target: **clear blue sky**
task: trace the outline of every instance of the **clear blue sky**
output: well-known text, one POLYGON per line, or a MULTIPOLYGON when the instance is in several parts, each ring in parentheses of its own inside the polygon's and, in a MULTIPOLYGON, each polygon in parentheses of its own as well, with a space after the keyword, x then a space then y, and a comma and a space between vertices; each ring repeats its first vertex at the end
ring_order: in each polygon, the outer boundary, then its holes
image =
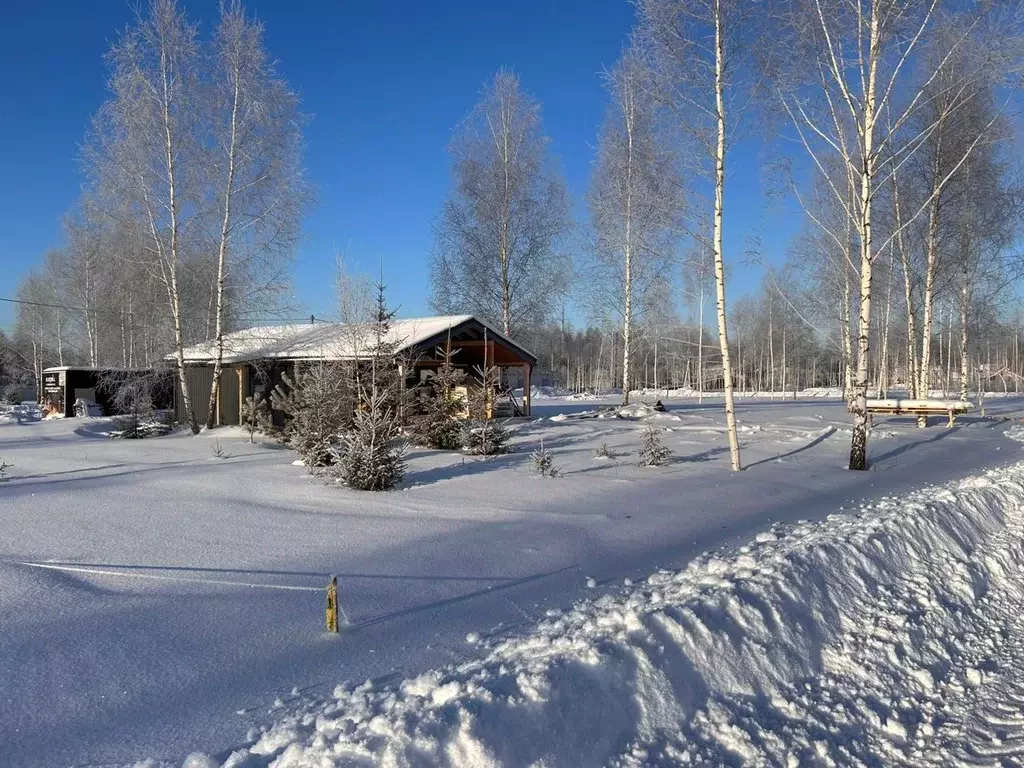
MULTIPOLYGON (((331 289, 335 249, 356 267, 375 276, 382 258, 390 297, 406 317, 427 311, 427 264, 433 223, 449 184, 447 144, 453 128, 473 106, 482 83, 503 65, 517 70, 525 86, 543 103, 545 128, 577 200, 585 193, 596 133, 606 105, 598 73, 616 60, 634 19, 629 0, 526 0, 502 4, 476 0, 402 0, 387 3, 364 0, 248 0, 247 7, 266 23, 268 48, 312 117, 307 133, 306 165, 318 192, 318 204, 307 219, 295 271, 296 298, 305 311, 327 316, 335 309, 331 289)), ((133 16, 128 0, 56 0, 44 3, 18 3, 6 10, 0 29, 0 72, 4 74, 5 96, 0 105, 0 296, 13 296, 19 278, 49 248, 62 244, 61 220, 80 190, 77 150, 89 117, 105 98, 103 53, 133 16)), ((727 257, 739 260, 752 235, 776 250, 784 239, 763 207, 755 149, 743 147, 732 155, 728 203, 734 227, 727 257)), ((184 0, 189 13, 207 32, 214 21, 217 0, 184 0)), ((761 278, 758 270, 735 264, 731 292, 735 296, 750 289, 761 278)), ((14 311, 0 303, 0 328, 9 329, 14 311)))

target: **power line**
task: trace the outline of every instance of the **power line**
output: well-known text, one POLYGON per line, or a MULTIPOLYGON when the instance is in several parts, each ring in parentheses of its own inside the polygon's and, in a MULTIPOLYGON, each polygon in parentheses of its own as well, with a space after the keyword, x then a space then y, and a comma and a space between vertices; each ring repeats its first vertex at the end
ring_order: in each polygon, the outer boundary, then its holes
MULTIPOLYGON (((302 323, 309 323, 315 315, 306 315, 299 317, 285 317, 274 315, 251 313, 243 313, 237 314, 227 313, 228 319, 253 321, 268 321, 302 323)), ((0 302, 64 310, 70 312, 87 313, 85 308, 72 306, 4 297, 0 297, 0 302)), ((129 312, 128 316, 135 317, 137 313, 129 312)))
POLYGON ((59 309, 64 309, 70 311, 84 311, 84 309, 73 307, 69 307, 62 305, 31 301, 4 297, 0 297, 0 301, 16 304, 25 305, 45 307, 59 309))

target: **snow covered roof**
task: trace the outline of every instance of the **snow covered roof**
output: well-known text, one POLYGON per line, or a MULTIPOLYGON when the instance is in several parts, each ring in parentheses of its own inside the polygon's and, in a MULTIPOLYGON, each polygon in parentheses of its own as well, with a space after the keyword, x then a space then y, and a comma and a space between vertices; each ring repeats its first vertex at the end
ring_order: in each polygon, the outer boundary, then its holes
POLYGON ((65 365, 63 366, 52 366, 43 370, 43 373, 53 372, 72 371, 113 372, 136 372, 149 370, 144 368, 106 367, 86 366, 88 365, 72 366, 65 365))
MULTIPOLYGON (((224 360, 226 364, 267 358, 349 360, 363 357, 373 341, 373 326, 323 322, 307 324, 293 324, 253 327, 224 335, 224 360)), ((402 352, 474 320, 486 328, 489 335, 536 360, 535 356, 508 338, 488 323, 471 315, 451 315, 393 320, 386 341, 396 345, 396 352, 402 352)), ((214 360, 216 355, 215 341, 210 340, 183 349, 185 362, 204 362, 214 360)))

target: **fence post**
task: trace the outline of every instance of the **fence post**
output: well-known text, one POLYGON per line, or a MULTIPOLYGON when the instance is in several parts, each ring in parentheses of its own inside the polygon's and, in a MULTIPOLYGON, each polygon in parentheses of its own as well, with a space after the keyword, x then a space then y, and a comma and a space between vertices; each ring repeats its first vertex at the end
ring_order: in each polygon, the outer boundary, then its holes
POLYGON ((326 618, 327 631, 334 633, 339 633, 338 622, 338 599, 337 576, 332 575, 331 580, 327 587, 326 618))

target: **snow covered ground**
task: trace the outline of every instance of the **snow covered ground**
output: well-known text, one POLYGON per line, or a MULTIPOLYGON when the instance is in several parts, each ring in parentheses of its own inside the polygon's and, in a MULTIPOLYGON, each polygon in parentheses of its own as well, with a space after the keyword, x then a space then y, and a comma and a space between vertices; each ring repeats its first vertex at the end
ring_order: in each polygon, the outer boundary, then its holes
MULTIPOLYGON (((223 763, 236 749, 254 751, 236 765, 267 765, 277 753, 313 755, 345 743, 373 755, 395 734, 401 749, 411 748, 391 717, 365 719, 420 689, 431 707, 406 705, 411 728, 437 706, 436 742, 490 750, 515 765, 520 737, 552 752, 552 764, 573 764, 540 743, 540 721, 522 709, 522 730, 503 746, 469 726, 465 741, 446 742, 458 712, 477 711, 468 682, 478 672, 511 698, 520 681, 501 678, 485 652, 530 662, 540 712, 579 716, 576 739, 625 765, 683 757, 736 761, 742 734, 712 743, 707 735, 729 721, 772 763, 782 754, 802 756, 848 743, 853 755, 890 760, 864 719, 850 715, 845 743, 828 729, 840 721, 820 702, 870 688, 871 675, 855 687, 818 657, 856 629, 865 661, 845 670, 851 676, 892 644, 868 631, 870 617, 900 617, 917 585, 956 573, 952 544, 929 527, 930 560, 915 561, 917 581, 900 582, 900 561, 834 594, 814 575, 832 563, 856 572, 841 543, 863 539, 852 517, 831 520, 825 527, 777 528, 778 542, 762 536, 751 552, 721 556, 631 589, 622 586, 660 569, 682 570, 701 553, 744 544, 776 526, 859 513, 861 501, 903 496, 924 485, 958 481, 1024 458, 1003 417, 1024 412, 1024 400, 1005 398, 989 404, 987 419, 967 415, 952 429, 917 430, 910 418, 878 420, 870 448, 874 471, 854 474, 843 469, 849 448, 848 415, 836 400, 746 401, 738 406, 746 472, 731 474, 720 404, 668 400, 669 413, 598 419, 601 402, 547 400, 535 405, 535 420, 517 425, 518 454, 486 460, 415 449, 403 489, 387 494, 363 495, 309 477, 290 453, 271 444, 250 445, 237 429, 124 442, 106 439, 107 420, 0 421, 0 458, 14 465, 0 489, 0 761, 14 766, 120 765, 150 757, 155 765, 178 765, 194 750, 223 763), (734 648, 738 661, 720 666, 732 685, 664 698, 664 709, 630 719, 631 700, 620 700, 608 732, 571 702, 615 694, 651 642, 691 670, 667 680, 699 681, 701 656, 734 648), (698 623, 668 644, 653 593, 680 612, 701 594, 710 572, 711 628, 724 634, 700 647, 698 623), (764 598, 746 597, 743 585, 758 582, 797 604, 808 598, 840 601, 843 619, 794 614, 803 624, 781 629, 764 598), (353 624, 337 638, 322 633, 323 586, 331 572, 339 575, 342 605, 353 624), (659 425, 674 456, 668 467, 639 468, 633 455, 647 423, 659 425), (528 452, 542 442, 554 452, 563 476, 546 480, 531 474, 528 452), (577 674, 591 687, 546 704, 543 685, 577 674), (677 706, 689 717, 675 742, 648 724, 669 722, 677 706), (575 657, 542 650, 543 638, 593 650, 575 657), (730 621, 753 627, 756 612, 779 636, 761 627, 746 642, 730 621), (810 546, 804 566, 786 565, 801 546, 810 546), (630 612, 639 616, 636 634, 618 626, 630 612), (774 677, 747 677, 771 659, 774 677), (604 442, 617 457, 598 461, 594 450, 604 442), (366 736, 373 721, 386 730, 378 742, 366 736), (316 716, 332 725, 317 739, 316 716), (606 676, 609 653, 622 665, 606 676), (759 733, 783 746, 758 746, 759 733), (215 438, 228 458, 214 457, 215 438), (599 602, 571 609, 583 597, 599 602)), ((905 714, 920 709, 894 663, 878 672, 879 719, 910 745, 891 752, 913 762, 915 739, 926 738, 922 761, 937 743, 905 714)), ((981 506, 961 538, 967 556, 983 551, 1014 566, 995 538, 1018 523, 1004 506, 1009 472, 978 483, 997 501, 981 506)), ((936 692, 968 670, 982 686, 1013 685, 987 669, 1015 647, 1010 629, 984 660, 966 635, 949 651, 949 676, 931 672, 936 692)), ((969 582, 1012 597, 1013 583, 988 576, 990 563, 982 558, 969 582)), ((984 625, 943 598, 935 600, 985 643, 984 625)), ((978 621, 999 622, 1011 603, 988 606, 979 597, 972 605, 978 621)), ((890 501, 880 525, 906 519, 906 509, 890 501)), ((922 658, 935 643, 891 651, 922 658)), ((501 703, 482 709, 481 723, 500 711, 501 703)), ((947 528, 961 506, 950 501, 947 528)))
POLYGON ((275 766, 387 765, 512 766, 647 765, 904 765, 1002 764, 1008 759, 1024 760, 1024 463, 973 479, 863 506, 858 514, 790 526, 776 525, 739 550, 702 556, 683 571, 654 573, 640 585, 613 589, 563 615, 554 610, 532 633, 490 642, 485 656, 389 685, 340 685, 328 701, 297 704, 252 746, 229 757, 225 766, 251 765, 252 758, 280 757, 275 766))

